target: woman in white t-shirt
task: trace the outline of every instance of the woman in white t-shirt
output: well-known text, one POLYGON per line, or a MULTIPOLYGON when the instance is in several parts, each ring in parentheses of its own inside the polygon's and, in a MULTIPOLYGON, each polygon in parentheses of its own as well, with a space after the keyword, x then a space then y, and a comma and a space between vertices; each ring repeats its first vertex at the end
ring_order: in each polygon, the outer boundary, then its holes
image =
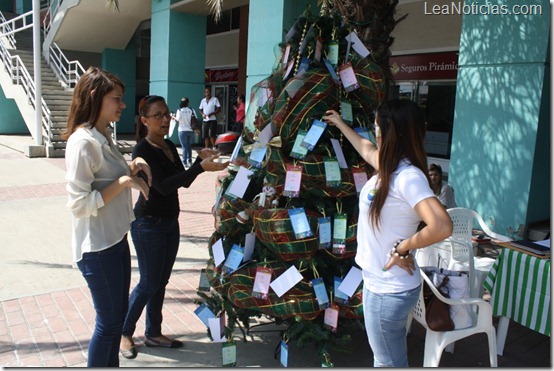
POLYGON ((184 167, 189 168, 192 164, 192 145, 194 138, 194 132, 191 125, 191 117, 196 115, 193 109, 189 107, 189 99, 185 97, 180 100, 179 108, 176 113, 175 119, 178 123, 178 135, 182 150, 182 160, 184 167))
POLYGON ((355 261, 362 269, 364 287, 363 294, 364 318, 368 339, 374 355, 374 367, 408 367, 406 335, 406 320, 418 300, 421 284, 421 279, 417 265, 410 251, 430 245, 450 236, 452 232, 452 221, 431 190, 426 165, 426 153, 424 148, 425 122, 423 111, 412 101, 395 99, 384 103, 377 110, 375 125, 375 135, 379 148, 358 134, 344 122, 336 111, 329 110, 324 120, 340 129, 358 152, 377 172, 360 191, 357 239, 358 245, 355 261), (418 226, 422 220, 427 225, 418 232, 418 226))

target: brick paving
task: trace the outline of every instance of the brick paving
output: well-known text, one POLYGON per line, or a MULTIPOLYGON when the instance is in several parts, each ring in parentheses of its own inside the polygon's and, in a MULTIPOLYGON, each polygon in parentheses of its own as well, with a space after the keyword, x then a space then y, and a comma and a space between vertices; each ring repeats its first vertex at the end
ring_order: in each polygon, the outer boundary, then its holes
MULTIPOLYGON (((88 288, 83 280, 79 287, 64 288, 62 282, 59 289, 44 293, 22 296, 0 302, 0 367, 86 367, 87 348, 93 330, 95 313, 88 288)), ((121 366, 140 367, 221 367, 220 346, 208 340, 205 327, 194 314, 199 269, 204 267, 202 259, 195 261, 191 259, 192 263, 183 268, 175 270, 168 285, 164 309, 163 333, 185 341, 185 348, 174 350, 143 347, 144 315, 138 322, 134 340, 139 348, 139 356, 134 360, 121 359, 121 366)), ((182 211, 179 220, 181 228, 181 241, 188 241, 207 248, 207 242, 214 229, 211 208, 215 200, 216 173, 203 173, 188 189, 179 190, 182 211)), ((498 357, 499 367, 551 367, 550 338, 511 322, 504 354, 498 357)), ((273 356, 273 351, 279 340, 277 333, 259 334, 247 343, 237 342, 237 366, 281 367, 279 363, 273 356)), ((441 367, 488 367, 488 352, 485 335, 481 334, 457 341, 455 354, 444 353, 441 360, 441 367)), ((10 203, 17 200, 52 199, 65 195, 65 183, 55 182, 48 184, 28 184, 0 187, 0 202, 10 203)), ((332 354, 336 367, 371 367, 371 352, 362 329, 352 330, 352 346, 354 354, 332 354)), ((425 333, 422 327, 415 323, 413 331, 408 340, 410 363, 414 366, 422 366, 425 333)), ((319 367, 318 358, 313 349, 296 349, 293 343, 289 349, 289 365, 296 367, 319 367)), ((57 168, 65 170, 64 159, 29 159, 29 161, 44 161, 57 168)), ((21 160, 27 158, 18 152, 0 153, 0 160, 21 160)), ((136 286, 138 276, 134 272, 131 287, 136 286)))

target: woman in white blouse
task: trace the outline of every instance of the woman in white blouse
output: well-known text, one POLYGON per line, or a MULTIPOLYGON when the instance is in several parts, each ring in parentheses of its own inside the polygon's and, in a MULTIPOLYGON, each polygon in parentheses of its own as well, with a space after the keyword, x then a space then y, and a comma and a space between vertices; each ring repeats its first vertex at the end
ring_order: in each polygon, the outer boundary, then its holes
POLYGON ((138 190, 147 198, 151 181, 150 167, 143 159, 137 158, 128 164, 112 140, 108 126, 110 122, 117 122, 126 106, 123 101, 124 85, 117 77, 110 73, 91 66, 76 84, 69 112, 67 127, 64 135, 67 139, 66 152, 68 207, 72 213, 73 232, 72 237, 73 260, 81 271, 89 287, 96 312, 95 329, 89 345, 88 367, 119 367, 119 346, 122 327, 128 304, 131 265, 127 234, 134 216, 131 197, 131 188, 138 190))

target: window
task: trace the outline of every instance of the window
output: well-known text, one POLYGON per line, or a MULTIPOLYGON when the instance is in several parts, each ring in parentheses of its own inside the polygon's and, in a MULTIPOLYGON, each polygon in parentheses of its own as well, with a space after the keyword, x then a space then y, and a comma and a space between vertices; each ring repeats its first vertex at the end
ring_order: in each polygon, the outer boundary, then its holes
POLYGON ((240 28, 240 9, 241 8, 237 7, 232 9, 223 11, 220 20, 216 23, 212 15, 208 15, 207 20, 207 27, 206 34, 208 35, 226 32, 240 28))

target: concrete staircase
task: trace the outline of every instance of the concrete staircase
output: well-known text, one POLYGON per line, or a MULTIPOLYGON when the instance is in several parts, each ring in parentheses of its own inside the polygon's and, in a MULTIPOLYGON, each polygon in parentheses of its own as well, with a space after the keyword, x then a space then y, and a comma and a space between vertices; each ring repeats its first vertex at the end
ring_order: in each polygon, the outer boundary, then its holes
MULTIPOLYGON (((51 112, 51 119, 52 123, 50 140, 52 144, 51 148, 47 148, 47 157, 64 157, 66 141, 61 138, 61 133, 66 128, 68 112, 72 97, 72 91, 64 88, 53 71, 47 64, 45 60, 41 58, 42 92, 42 96, 51 112)), ((32 29, 28 29, 16 33, 17 49, 11 51, 12 55, 18 55, 26 67, 30 75, 34 78, 33 49, 33 40, 32 29)), ((47 138, 44 138, 44 143, 48 142, 47 138)))

